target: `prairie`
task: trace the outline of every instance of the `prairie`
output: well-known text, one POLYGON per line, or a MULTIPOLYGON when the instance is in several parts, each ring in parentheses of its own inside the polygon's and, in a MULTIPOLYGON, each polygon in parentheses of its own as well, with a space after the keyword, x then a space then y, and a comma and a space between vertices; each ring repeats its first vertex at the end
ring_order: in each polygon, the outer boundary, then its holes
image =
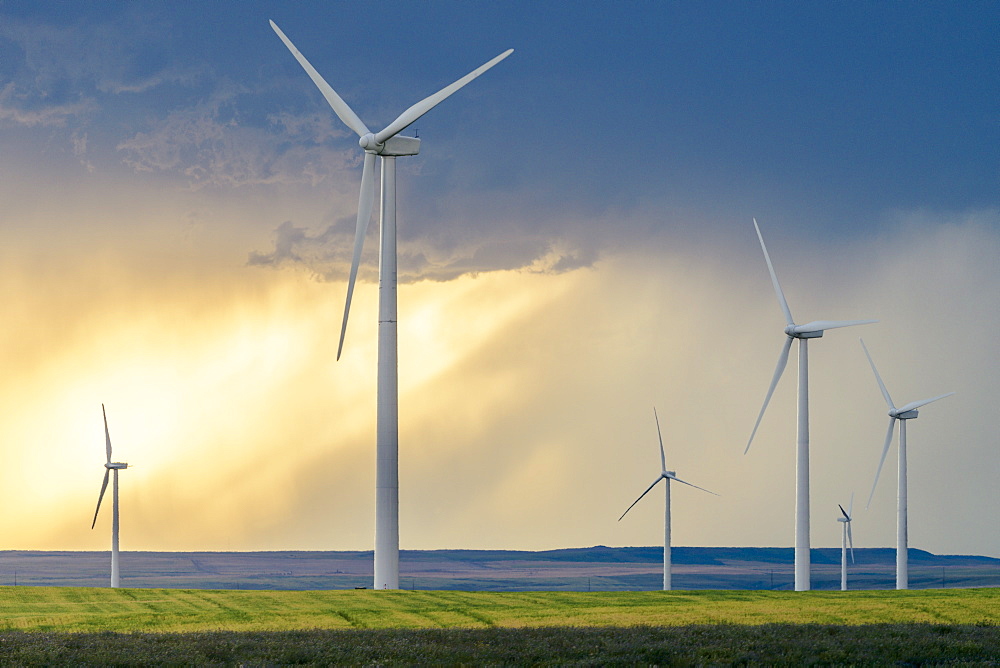
POLYGON ((713 625, 814 624, 850 626, 878 624, 1000 625, 1000 589, 829 592, 711 591, 637 592, 583 592, 329 591, 248 591, 156 589, 107 589, 60 587, 7 587, 0 589, 0 630, 78 632, 171 633, 205 631, 289 631, 309 629, 371 629, 608 627, 713 625))
POLYGON ((4 587, 0 589, 0 665, 517 665, 904 665, 949 664, 995 666, 1000 660, 1000 589, 834 592, 714 591, 634 592, 266 591, 44 587, 4 587))

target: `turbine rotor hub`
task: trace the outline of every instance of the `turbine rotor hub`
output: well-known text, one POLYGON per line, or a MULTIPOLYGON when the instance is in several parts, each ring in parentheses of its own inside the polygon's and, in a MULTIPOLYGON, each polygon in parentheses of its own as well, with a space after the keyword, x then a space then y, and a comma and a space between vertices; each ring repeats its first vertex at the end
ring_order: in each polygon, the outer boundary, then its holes
POLYGON ((366 151, 372 152, 377 154, 380 153, 384 145, 376 142, 374 133, 368 133, 359 138, 359 145, 366 151))

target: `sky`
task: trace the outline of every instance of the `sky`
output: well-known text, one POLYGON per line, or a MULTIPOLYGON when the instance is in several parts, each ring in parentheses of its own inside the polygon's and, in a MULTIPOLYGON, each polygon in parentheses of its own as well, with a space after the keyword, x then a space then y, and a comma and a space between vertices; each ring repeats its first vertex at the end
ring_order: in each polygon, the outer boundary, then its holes
POLYGON ((402 549, 546 549, 595 545, 656 545, 662 541, 662 495, 648 496, 619 523, 618 517, 659 474, 655 406, 671 471, 719 497, 678 485, 672 494, 674 545, 791 547, 794 533, 795 353, 748 454, 743 453, 782 346, 784 323, 753 228, 756 216, 796 321, 873 318, 879 323, 829 332, 810 346, 812 546, 840 546, 839 505, 854 497, 856 547, 895 545, 895 444, 866 510, 887 425, 886 408, 857 338, 863 336, 897 405, 954 390, 909 424, 910 546, 940 553, 1000 556, 1000 450, 995 425, 1000 394, 1000 47, 997 3, 432 2, 0 3, 0 297, 3 309, 0 444, 0 533, 3 549, 108 549, 110 509, 90 528, 103 473, 102 403, 106 406, 115 460, 130 463, 121 476, 122 550, 365 550, 374 543, 377 217, 369 230, 343 357, 335 361, 354 231, 363 152, 268 25, 272 18, 370 128, 380 129, 406 108, 510 47, 515 53, 416 122, 421 154, 397 160, 399 221, 400 535, 402 549))

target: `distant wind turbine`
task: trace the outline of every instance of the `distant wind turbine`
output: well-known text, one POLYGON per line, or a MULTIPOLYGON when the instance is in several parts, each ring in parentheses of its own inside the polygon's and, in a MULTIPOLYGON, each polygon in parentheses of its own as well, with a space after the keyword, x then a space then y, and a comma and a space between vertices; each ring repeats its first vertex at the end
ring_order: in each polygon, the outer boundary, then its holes
POLYGON ((382 157, 379 283, 379 303, 377 405, 376 535, 374 557, 374 588, 379 589, 399 589, 398 472, 398 397, 396 288, 397 282, 395 157, 417 155, 421 140, 399 134, 431 109, 512 53, 509 49, 438 92, 411 106, 381 131, 373 134, 357 115, 311 65, 274 22, 270 21, 271 27, 310 77, 342 122, 360 137, 359 144, 364 151, 364 157, 354 247, 337 358, 342 352, 352 297, 366 233, 374 202, 374 169, 376 156, 382 157))
POLYGON ((778 301, 786 320, 786 326, 783 331, 786 336, 772 380, 745 451, 748 451, 770 400, 786 366, 793 340, 799 340, 799 347, 796 476, 795 532, 795 591, 810 590, 809 428, 808 383, 808 339, 823 337, 825 330, 877 322, 876 320, 826 321, 815 321, 800 325, 795 324, 771 262, 758 225, 755 219, 753 221, 778 301))
POLYGON ((847 559, 848 543, 850 547, 851 563, 855 562, 854 556, 851 523, 853 519, 853 502, 854 494, 852 493, 848 511, 845 511, 842 506, 837 504, 843 516, 838 518, 837 521, 843 523, 842 551, 841 568, 841 591, 847 591, 847 559))
POLYGON ((870 506, 879 477, 891 444, 895 422, 899 421, 899 439, 897 485, 897 538, 896 561, 896 589, 908 589, 908 540, 906 422, 918 417, 918 408, 954 394, 951 392, 927 399, 912 402, 900 408, 896 408, 862 339, 859 339, 876 378, 877 383, 889 409, 889 424, 883 449, 870 496, 866 508, 870 506))
POLYGON ((104 416, 104 422, 106 438, 106 454, 105 473, 92 525, 92 529, 96 526, 96 522, 103 498, 109 482, 109 477, 113 471, 114 475, 113 484, 113 502, 111 564, 111 588, 118 588, 120 583, 119 570, 119 485, 118 474, 119 470, 129 468, 127 463, 112 462, 112 447, 108 427, 105 408, 102 403, 102 412, 104 416))
POLYGON ((629 507, 619 519, 619 521, 650 491, 662 480, 665 481, 664 547, 663 554, 663 591, 671 590, 671 508, 670 485, 671 480, 690 486, 717 496, 718 494, 692 484, 677 478, 674 471, 668 471, 666 467, 664 448, 657 415, 654 407, 654 418, 656 422, 660 449, 662 470, 660 475, 629 507))

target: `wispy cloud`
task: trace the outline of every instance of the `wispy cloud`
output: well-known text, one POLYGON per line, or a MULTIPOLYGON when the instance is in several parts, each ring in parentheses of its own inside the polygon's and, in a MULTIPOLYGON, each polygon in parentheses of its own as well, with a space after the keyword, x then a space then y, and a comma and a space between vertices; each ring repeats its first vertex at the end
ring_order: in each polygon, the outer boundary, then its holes
POLYGON ((90 161, 87 156, 88 135, 85 133, 80 133, 74 132, 71 138, 73 147, 73 153, 79 159, 81 164, 90 172, 94 172, 94 166, 90 161))
POLYGON ((0 121, 24 127, 66 127, 72 120, 85 115, 90 115, 97 110, 97 103, 91 99, 84 99, 74 102, 55 104, 47 104, 43 101, 33 101, 24 96, 18 95, 13 84, 7 84, 0 93, 0 121))
POLYGON ((148 15, 138 20, 127 12, 111 16, 108 21, 97 22, 80 19, 70 24, 61 26, 9 19, 0 28, 0 37, 16 44, 24 55, 18 66, 18 78, 25 88, 31 88, 42 96, 56 96, 68 88, 87 88, 110 94, 141 93, 166 84, 190 85, 203 78, 209 72, 204 65, 181 63, 176 56, 167 57, 168 30, 153 17, 148 15))
POLYGON ((242 104, 250 91, 240 86, 231 85, 220 88, 208 99, 193 106, 174 110, 147 131, 137 133, 117 146, 125 164, 139 172, 155 172, 175 174, 184 177, 193 188, 212 186, 236 188, 252 186, 301 183, 316 185, 340 171, 348 162, 343 155, 327 148, 321 142, 335 134, 329 119, 317 114, 301 117, 284 114, 270 118, 264 128, 245 122, 242 104), (287 141, 290 135, 300 140, 294 144, 287 141))

